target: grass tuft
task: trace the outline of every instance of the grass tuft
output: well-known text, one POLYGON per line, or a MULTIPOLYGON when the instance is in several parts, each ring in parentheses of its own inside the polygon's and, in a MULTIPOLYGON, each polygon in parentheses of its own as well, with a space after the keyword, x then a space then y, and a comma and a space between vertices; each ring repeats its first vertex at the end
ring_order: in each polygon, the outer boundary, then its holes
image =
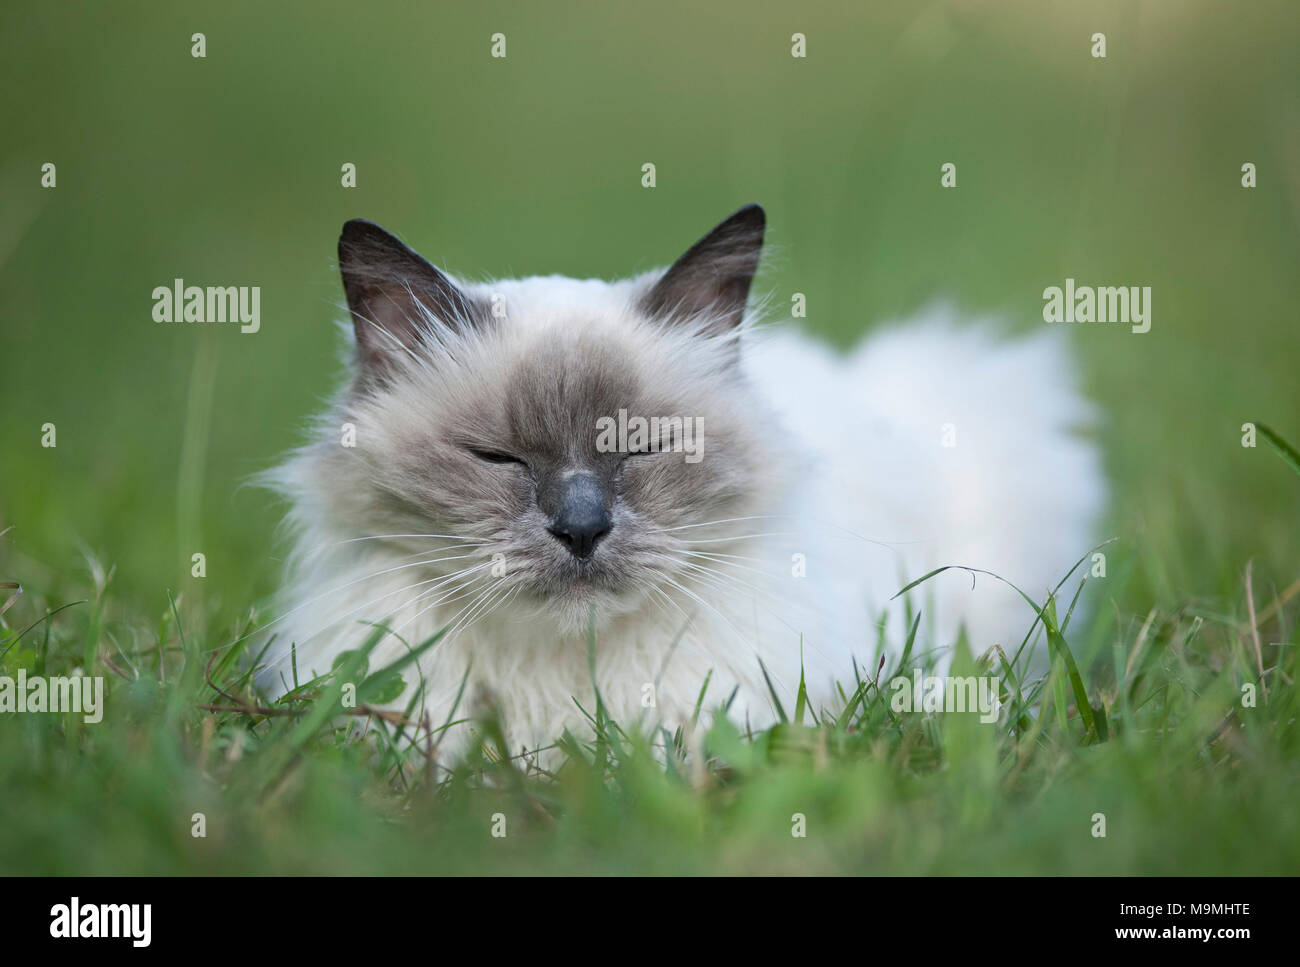
POLYGON ((549 750, 506 748, 503 723, 491 711, 431 723, 413 704, 399 712, 385 708, 438 637, 411 646, 392 664, 372 671, 369 658, 388 628, 360 627, 358 645, 324 675, 272 702, 257 692, 246 632, 257 615, 226 623, 212 605, 170 598, 151 621, 113 594, 108 571, 92 569, 81 597, 61 604, 27 583, 0 616, 0 676, 95 669, 108 677, 103 722, 90 726, 71 714, 8 714, 0 724, 1 821, 0 864, 14 873, 813 872, 938 873, 1284 873, 1300 869, 1296 719, 1295 582, 1258 611, 1252 599, 1194 603, 1123 619, 1114 614, 1122 586, 1077 612, 1082 586, 1058 621, 1059 585, 1040 602, 1024 595, 1030 632, 1012 656, 1000 643, 977 657, 959 647, 953 673, 993 677, 1003 707, 997 723, 894 707, 889 682, 915 665, 934 670, 933 651, 915 657, 920 614, 914 614, 896 666, 883 661, 840 689, 842 707, 815 709, 802 682, 793 718, 777 703, 779 725, 754 734, 711 714, 729 701, 707 701, 708 682, 701 683, 695 729, 615 721, 597 694, 586 734, 557 736, 549 750), (443 737, 460 724, 474 728, 478 741, 460 761, 443 754, 443 737), (1027 658, 1044 639, 1049 662, 1038 671, 1027 658), (1107 816, 1106 837, 1093 836, 1096 814, 1107 816), (207 836, 190 835, 198 813, 205 817, 207 836))

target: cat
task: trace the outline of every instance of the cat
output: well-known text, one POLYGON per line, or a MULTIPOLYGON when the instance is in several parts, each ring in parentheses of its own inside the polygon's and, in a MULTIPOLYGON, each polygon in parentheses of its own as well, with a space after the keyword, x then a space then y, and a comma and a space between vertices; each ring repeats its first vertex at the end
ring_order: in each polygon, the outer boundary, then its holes
MULTIPOLYGON (((352 326, 347 383, 306 444, 271 475, 287 500, 294 548, 263 681, 282 691, 331 665, 383 623, 370 668, 393 661, 443 628, 446 632, 406 675, 407 690, 391 707, 416 706, 436 724, 496 709, 512 753, 548 747, 565 732, 589 736, 595 689, 616 722, 674 729, 718 713, 757 730, 793 709, 802 677, 812 709, 834 709, 859 673, 870 678, 885 651, 897 655, 907 634, 907 598, 922 615, 913 652, 949 655, 962 628, 974 652, 1018 643, 1034 616, 1017 593, 996 580, 949 572, 892 601, 902 586, 941 565, 981 567, 1039 594, 1092 546, 1106 491, 1097 448, 1075 430, 1094 421, 1093 407, 1080 395, 1063 332, 1008 338, 993 319, 963 320, 946 305, 874 334, 845 356, 788 327, 760 327, 749 299, 767 227, 763 208, 748 204, 720 223, 667 269, 616 282, 547 276, 471 285, 451 278, 373 222, 354 220, 344 225, 337 253, 352 326)), ((447 730, 448 748, 467 749, 476 736, 472 722, 447 730)))

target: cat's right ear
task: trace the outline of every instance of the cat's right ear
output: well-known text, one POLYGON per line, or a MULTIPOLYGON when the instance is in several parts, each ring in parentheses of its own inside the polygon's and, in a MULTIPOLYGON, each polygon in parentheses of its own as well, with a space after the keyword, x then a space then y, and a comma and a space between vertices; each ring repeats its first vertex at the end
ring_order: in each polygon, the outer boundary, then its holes
POLYGON ((408 353, 418 345, 424 328, 440 325, 455 329, 476 325, 485 315, 485 307, 464 292, 442 272, 380 226, 363 219, 354 219, 344 224, 338 245, 339 265, 356 336, 360 366, 363 372, 381 373, 397 354, 408 353))

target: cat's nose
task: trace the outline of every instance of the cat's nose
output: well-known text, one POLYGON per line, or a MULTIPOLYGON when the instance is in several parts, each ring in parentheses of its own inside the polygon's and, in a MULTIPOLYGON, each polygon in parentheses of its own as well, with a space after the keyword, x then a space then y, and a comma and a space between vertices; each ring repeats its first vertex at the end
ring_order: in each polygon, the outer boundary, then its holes
POLYGON ((598 480, 592 474, 581 473, 570 476, 563 484, 557 507, 548 529, 576 558, 585 559, 592 554, 598 542, 610 531, 612 524, 606 508, 605 493, 598 480))

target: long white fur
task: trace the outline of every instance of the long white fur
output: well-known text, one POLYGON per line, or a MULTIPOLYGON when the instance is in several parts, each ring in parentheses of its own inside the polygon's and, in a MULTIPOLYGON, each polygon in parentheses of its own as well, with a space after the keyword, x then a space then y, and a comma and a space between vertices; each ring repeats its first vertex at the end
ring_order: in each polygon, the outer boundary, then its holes
MULTIPOLYGON (((1075 432, 1094 416, 1079 392, 1066 334, 1048 330, 1029 337, 1008 338, 994 320, 966 319, 941 304, 910 320, 881 327, 845 356, 785 325, 745 333, 743 367, 756 398, 765 402, 787 463, 772 472, 791 481, 783 495, 744 520, 702 528, 678 585, 655 590, 634 610, 603 623, 595 647, 596 684, 611 715, 625 725, 687 724, 707 678, 706 713, 734 694, 729 715, 758 729, 776 716, 760 659, 788 712, 803 668, 814 706, 836 706, 835 680, 851 690, 853 667, 875 671, 879 623, 884 622, 886 648, 896 652, 904 640, 904 600, 889 600, 904 584, 945 563, 987 569, 1039 595, 1093 545, 1106 490, 1096 448, 1075 432), (754 535, 742 552, 715 540, 720 528, 730 537, 754 535), (801 555, 807 576, 796 576, 796 555, 801 555)), ((293 501, 294 562, 264 683, 280 690, 289 684, 289 644, 294 642, 300 679, 327 670, 340 651, 358 646, 369 630, 361 621, 385 622, 412 645, 450 625, 455 628, 421 662, 421 708, 435 724, 471 715, 489 699, 501 713, 512 751, 545 747, 567 730, 587 736, 594 696, 586 638, 495 587, 481 544, 454 536, 428 541, 424 557, 353 530, 339 518, 310 446, 285 463, 274 479, 293 501), (451 580, 422 571, 425 559, 479 569, 451 580)), ((924 616, 915 650, 948 653, 963 623, 974 650, 1018 644, 1033 615, 1015 592, 995 581, 949 571, 910 594, 924 616)), ((614 283, 548 277, 464 287, 470 292, 503 294, 512 307, 511 325, 540 332, 564 314, 622 322, 630 296, 647 278, 614 283)), ((372 669, 401 655, 408 646, 390 635, 372 655, 372 669)), ((463 749, 474 731, 464 726, 449 731, 446 748, 463 749)), ((326 419, 316 435, 335 437, 338 423, 326 419)), ((392 705, 405 708, 410 691, 392 705)))

